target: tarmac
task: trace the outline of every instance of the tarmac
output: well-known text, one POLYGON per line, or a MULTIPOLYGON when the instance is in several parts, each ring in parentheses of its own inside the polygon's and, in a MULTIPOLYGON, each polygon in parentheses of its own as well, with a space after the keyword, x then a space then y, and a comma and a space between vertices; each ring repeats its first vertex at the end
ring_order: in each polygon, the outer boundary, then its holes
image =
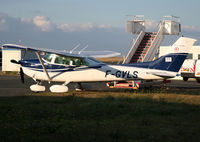
MULTIPOLYGON (((20 96, 29 95, 33 94, 30 89, 31 84, 35 84, 34 80, 28 77, 25 77, 25 82, 23 85, 22 83, 19 76, 15 75, 0 75, 0 96, 20 96)), ((200 83, 198 83, 193 79, 188 80, 190 81, 185 82, 181 80, 172 80, 172 82, 168 84, 164 85, 166 86, 170 89, 171 88, 178 88, 184 91, 184 89, 191 89, 191 90, 195 89, 200 91, 200 83)), ((110 91, 115 91, 115 89, 111 89, 107 87, 105 82, 102 82, 98 83, 82 83, 84 89, 88 91, 103 91, 101 90, 110 91)), ((70 83, 68 87, 69 87, 69 91, 72 90, 74 90, 74 84, 70 83)), ((47 89, 51 86, 47 83, 43 83, 46 87, 46 92, 49 92, 49 89, 47 89)), ((116 88, 116 92, 118 91, 116 88)))

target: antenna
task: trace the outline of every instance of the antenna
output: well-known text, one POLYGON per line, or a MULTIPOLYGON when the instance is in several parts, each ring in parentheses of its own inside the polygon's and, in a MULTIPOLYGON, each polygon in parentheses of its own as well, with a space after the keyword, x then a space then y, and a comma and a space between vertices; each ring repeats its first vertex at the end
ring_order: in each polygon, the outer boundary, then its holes
POLYGON ((80 45, 80 43, 77 45, 71 50, 70 51, 69 53, 72 54, 74 50, 78 48, 80 45))
POLYGON ((78 54, 79 54, 87 48, 88 48, 88 43, 84 48, 79 51, 78 54))

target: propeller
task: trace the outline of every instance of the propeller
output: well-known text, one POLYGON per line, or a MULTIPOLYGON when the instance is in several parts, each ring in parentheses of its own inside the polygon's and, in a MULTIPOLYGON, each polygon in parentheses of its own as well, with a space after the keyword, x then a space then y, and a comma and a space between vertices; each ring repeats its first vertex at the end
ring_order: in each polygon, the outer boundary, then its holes
MULTIPOLYGON (((24 83, 24 73, 22 67, 20 67, 20 72, 21 82, 24 83)), ((20 61, 12 60, 9 62, 17 64, 21 64, 20 61)))
POLYGON ((24 73, 22 67, 20 67, 20 75, 22 83, 24 83, 24 73))
POLYGON ((12 63, 19 64, 20 64, 20 61, 17 61, 13 59, 9 61, 12 63))

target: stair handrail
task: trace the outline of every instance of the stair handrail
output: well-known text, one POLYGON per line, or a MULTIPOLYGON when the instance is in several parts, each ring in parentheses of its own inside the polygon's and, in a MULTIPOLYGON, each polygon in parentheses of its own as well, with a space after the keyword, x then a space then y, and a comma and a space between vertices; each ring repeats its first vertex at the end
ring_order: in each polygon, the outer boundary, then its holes
MULTIPOLYGON (((124 60, 122 62, 123 65, 126 61, 125 61, 127 58, 129 54, 132 49, 133 45, 137 40, 140 35, 141 32, 144 31, 145 31, 145 26, 141 27, 143 28, 138 28, 136 32, 135 31, 135 35, 134 33, 132 39, 131 43, 132 45, 130 51, 128 47, 126 48, 126 52, 124 53, 128 53, 127 54, 126 58, 124 55, 124 60), (129 50, 129 51, 128 52, 128 50, 129 50)), ((130 63, 131 58, 129 61, 130 63)), ((129 15, 128 14, 128 16, 129 16, 129 15)), ((134 18, 135 18, 135 17, 134 16, 134 18)), ((138 44, 138 46, 139 46, 139 45, 138 44)), ((135 51, 134 50, 134 52, 135 52, 135 51)))
POLYGON ((131 62, 130 61, 136 51, 142 40, 145 34, 145 32, 144 27, 139 34, 137 38, 129 51, 127 55, 122 64, 126 64, 131 62))
POLYGON ((153 47, 154 47, 158 46, 159 43, 159 46, 162 41, 163 39, 163 23, 162 22, 158 25, 160 25, 160 27, 156 35, 156 36, 152 42, 152 43, 149 49, 143 59, 143 61, 149 61, 153 59, 152 56, 156 56, 152 54, 152 53, 154 49, 153 47))

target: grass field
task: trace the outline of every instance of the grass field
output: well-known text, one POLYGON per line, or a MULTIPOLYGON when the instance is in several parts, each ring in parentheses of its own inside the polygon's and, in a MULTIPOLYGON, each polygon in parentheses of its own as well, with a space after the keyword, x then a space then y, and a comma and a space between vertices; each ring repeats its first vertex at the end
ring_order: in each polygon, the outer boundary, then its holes
POLYGON ((97 92, 93 91, 87 92, 71 92, 57 95, 49 93, 29 94, 25 96, 17 97, 0 97, 0 142, 14 141, 27 142, 31 141, 38 142, 42 141, 55 142, 59 141, 76 142, 148 142, 177 142, 200 141, 200 97, 198 91, 188 91, 186 90, 184 94, 174 93, 179 91, 157 90, 159 91, 121 92, 97 92))

